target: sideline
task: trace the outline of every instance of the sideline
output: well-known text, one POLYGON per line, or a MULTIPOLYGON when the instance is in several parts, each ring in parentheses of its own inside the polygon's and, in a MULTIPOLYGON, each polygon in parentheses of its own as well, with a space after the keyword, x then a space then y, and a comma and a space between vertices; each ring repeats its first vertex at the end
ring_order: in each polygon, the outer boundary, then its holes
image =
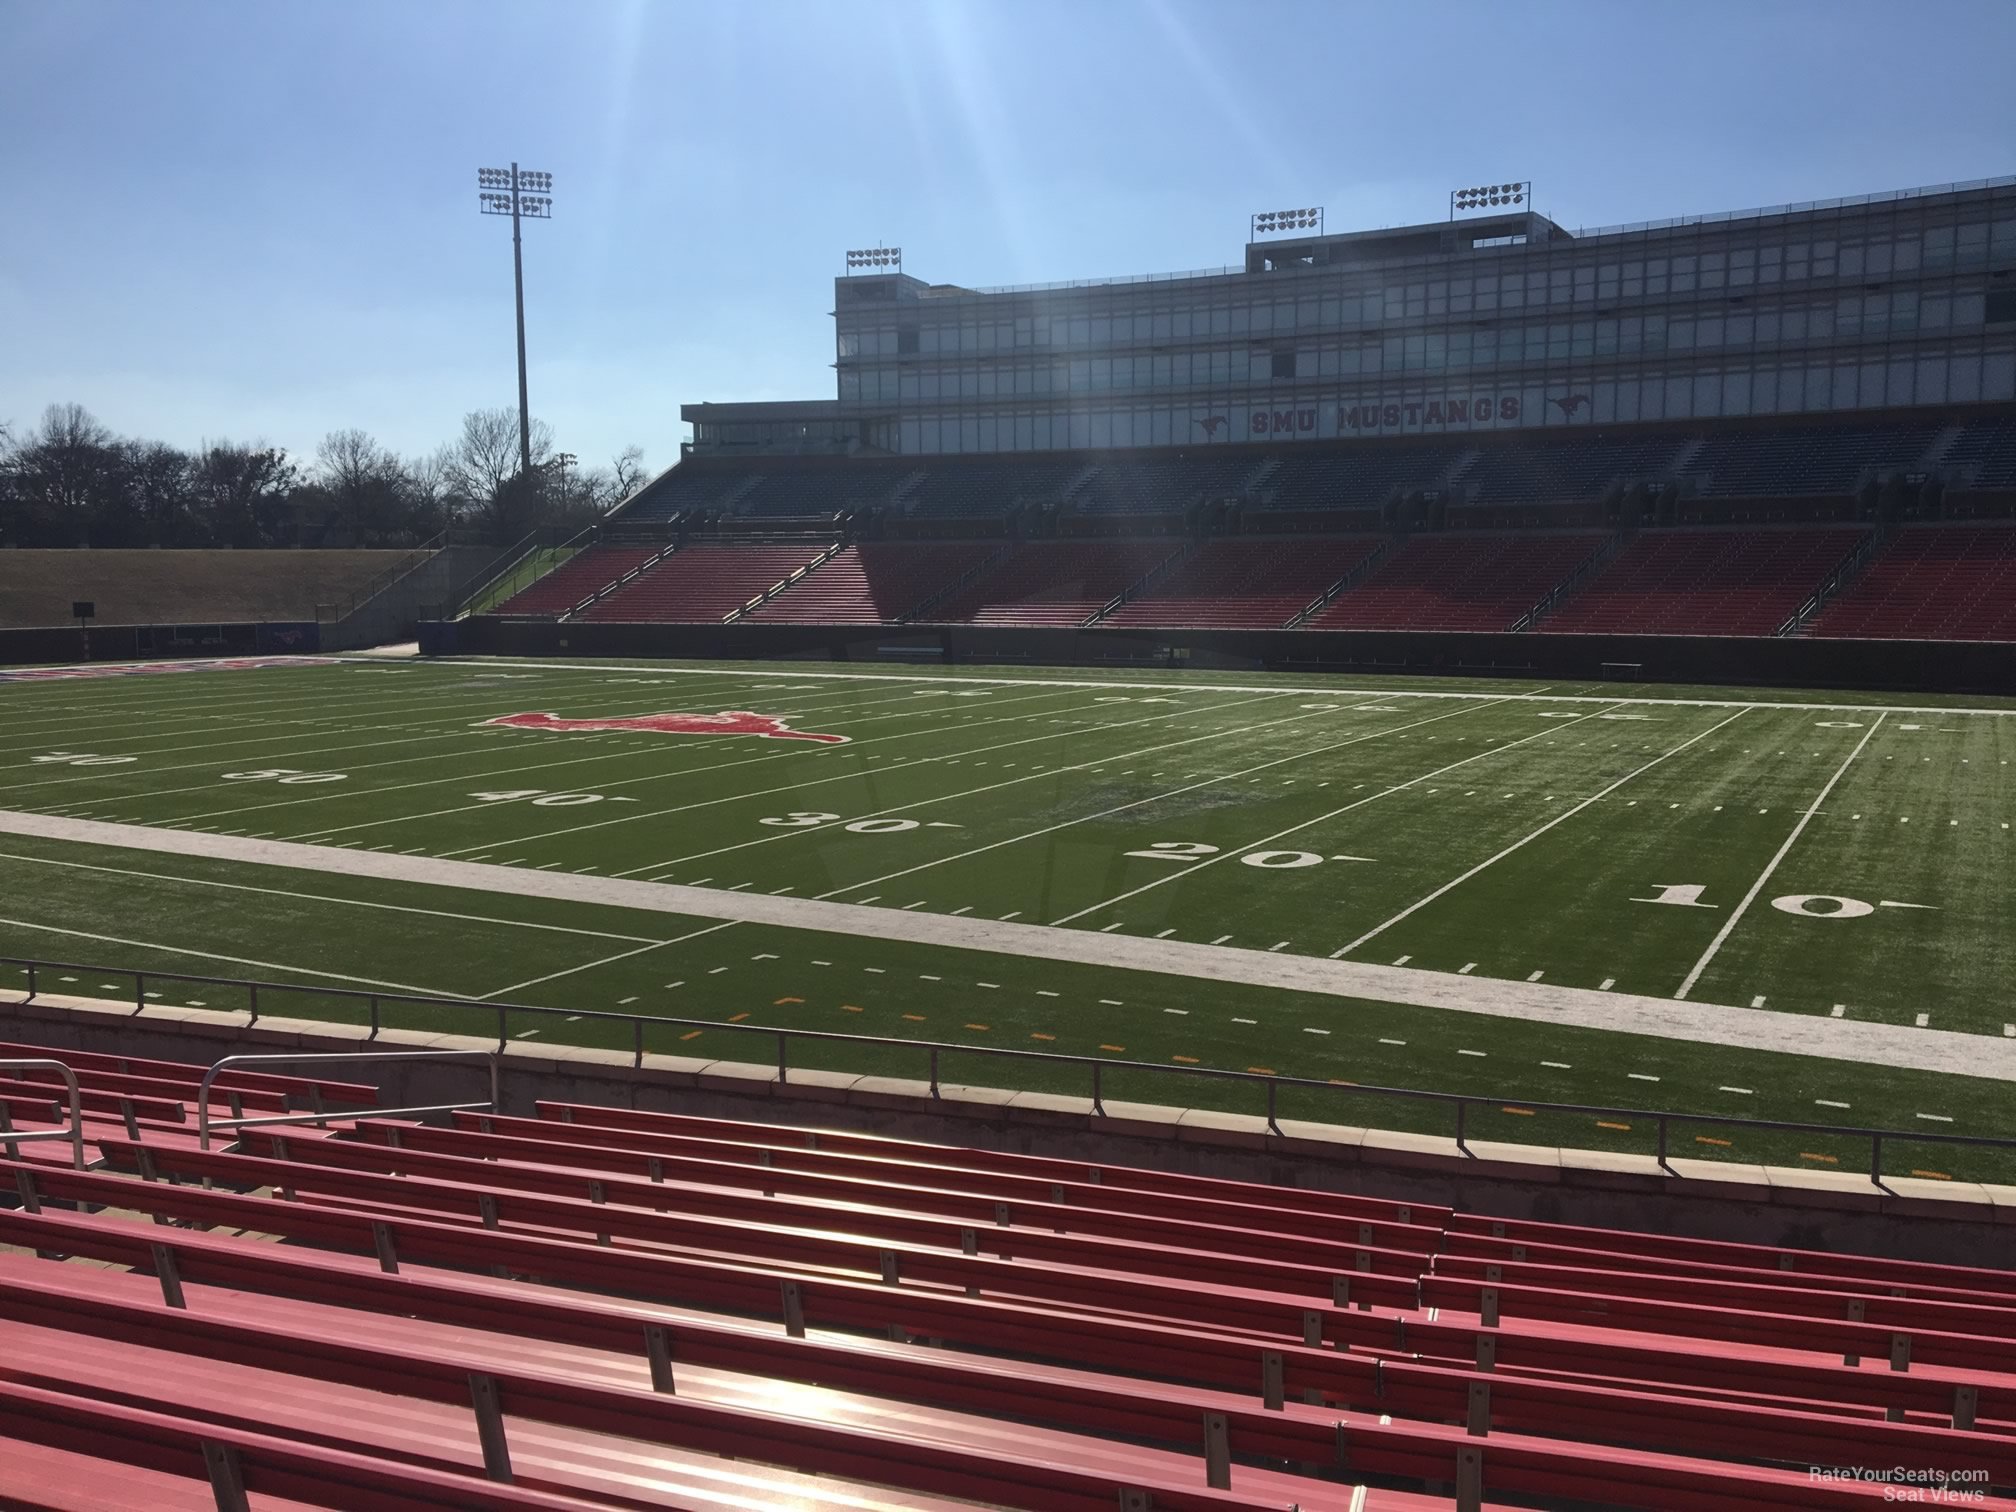
POLYGON ((552 899, 1057 961, 1423 1007, 1915 1070, 2016 1082, 2016 1039, 1520 982, 1027 924, 563 873, 526 872, 492 865, 176 831, 0 810, 0 833, 468 890, 552 899))

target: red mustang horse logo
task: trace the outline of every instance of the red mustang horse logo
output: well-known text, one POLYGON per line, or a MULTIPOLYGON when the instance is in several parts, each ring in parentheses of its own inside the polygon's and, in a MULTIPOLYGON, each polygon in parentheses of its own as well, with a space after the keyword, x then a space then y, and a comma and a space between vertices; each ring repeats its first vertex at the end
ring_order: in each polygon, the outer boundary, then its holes
POLYGON ((606 731, 636 731, 658 733, 745 735, 823 743, 847 743, 851 737, 835 734, 794 731, 782 719, 747 711, 726 711, 712 714, 668 713, 623 717, 560 718, 549 712, 516 713, 479 722, 486 725, 555 732, 606 731))

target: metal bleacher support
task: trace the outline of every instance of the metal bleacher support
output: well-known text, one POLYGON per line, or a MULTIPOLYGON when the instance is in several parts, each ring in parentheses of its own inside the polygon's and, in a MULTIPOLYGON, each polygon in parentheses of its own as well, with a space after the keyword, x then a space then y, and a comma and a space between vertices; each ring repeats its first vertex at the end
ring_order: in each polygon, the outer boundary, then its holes
POLYGON ((266 1066, 366 1062, 378 1064, 480 1059, 488 1065, 491 1097, 488 1101, 373 1110, 385 1116, 411 1116, 426 1113, 481 1110, 498 1111, 500 1090, 500 1051, 467 1050, 251 1053, 224 1056, 212 1065, 201 1080, 196 1097, 199 1146, 208 1151, 212 1130, 327 1122, 330 1115, 321 1110, 250 1118, 213 1119, 210 1113, 210 1092, 214 1081, 228 1068, 250 1064, 266 1066))

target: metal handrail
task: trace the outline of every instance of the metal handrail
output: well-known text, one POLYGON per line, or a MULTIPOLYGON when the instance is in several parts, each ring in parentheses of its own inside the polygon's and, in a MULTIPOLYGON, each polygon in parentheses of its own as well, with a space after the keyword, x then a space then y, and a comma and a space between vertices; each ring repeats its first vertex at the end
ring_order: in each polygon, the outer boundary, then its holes
POLYGON ((68 1137, 71 1143, 73 1167, 81 1172, 85 1165, 80 1084, 74 1071, 61 1061, 46 1058, 0 1059, 0 1071, 40 1069, 57 1071, 68 1088, 69 1128, 18 1133, 10 1127, 0 1128, 0 1148, 8 1159, 19 1159, 17 1144, 68 1137))
MULTIPOLYGON (((1756 1119, 1604 1105, 1531 1101, 1508 1093, 1468 1094, 1272 1075, 1199 1066, 1171 1065, 910 1039, 639 1014, 271 982, 0 956, 0 966, 26 967, 30 975, 28 1002, 34 999, 39 971, 51 969, 136 978, 136 1016, 145 1009, 143 984, 147 979, 246 989, 250 998, 252 1024, 259 1018, 259 994, 295 993, 368 1002, 371 1039, 380 1034, 385 1003, 495 1014, 496 1051, 348 1052, 319 1058, 383 1059, 486 1055, 495 1058, 507 1051, 511 1016, 620 1023, 631 1027, 633 1066, 643 1067, 647 1029, 705 1030, 771 1037, 778 1082, 788 1084, 792 1043, 887 1047, 928 1054, 930 1097, 943 1097, 939 1063, 944 1052, 999 1061, 1070 1066, 1086 1071, 1094 1116, 1104 1117, 1104 1076, 1115 1071, 1253 1084, 1263 1087, 1267 1129, 1278 1136, 1278 1093, 1283 1088, 1437 1105, 1453 1109, 1455 1145, 1468 1157, 1467 1122, 1470 1110, 1515 1105, 1524 1112, 1587 1115, 1646 1122, 1655 1126, 1657 1162, 1670 1173, 1669 1142, 1673 1126, 1701 1126, 1739 1131, 1791 1133, 1870 1141, 1872 1183, 1882 1186, 1882 1152, 1885 1141, 2016 1151, 2016 1138, 1756 1119)), ((212 1072, 233 1060, 285 1057, 226 1057, 212 1072)), ((309 1114, 295 1121, 312 1122, 333 1115, 309 1114)))
POLYGON ((430 1050, 406 1052, 247 1053, 224 1056, 208 1069, 200 1082, 197 1097, 199 1147, 207 1152, 212 1128, 229 1129, 283 1124, 326 1123, 331 1115, 327 1111, 216 1120, 211 1117, 209 1095, 214 1080, 228 1067, 247 1063, 292 1064, 368 1061, 375 1063, 481 1058, 489 1064, 491 1091, 490 1101, 369 1110, 372 1116, 407 1116, 446 1111, 475 1110, 499 1111, 499 1052, 472 1050, 430 1050))

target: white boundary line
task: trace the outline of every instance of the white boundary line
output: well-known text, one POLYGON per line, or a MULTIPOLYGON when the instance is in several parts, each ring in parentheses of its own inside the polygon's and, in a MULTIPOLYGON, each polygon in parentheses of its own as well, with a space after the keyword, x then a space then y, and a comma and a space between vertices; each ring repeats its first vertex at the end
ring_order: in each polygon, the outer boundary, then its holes
POLYGON ((0 832, 153 852, 615 907, 1025 958, 1273 988, 1358 1000, 1337 1010, 1376 1023, 1383 1005, 1400 1004, 1863 1064, 2016 1082, 2016 1039, 1580 989, 1121 935, 804 899, 558 873, 56 818, 0 810, 0 832))
POLYGON ((487 1001, 585 971, 592 970, 735 926, 740 920, 728 920, 706 926, 669 939, 655 941, 600 959, 583 963, 481 994, 477 1001, 487 1001))
POLYGON ((322 905, 344 906, 413 914, 431 918, 574 935, 634 944, 664 944, 654 937, 394 904, 381 901, 293 891, 278 888, 229 882, 211 878, 158 873, 0 851, 0 861, 49 866, 111 875, 287 898, 322 905))
POLYGON ((1339 954, 1348 954, 1441 897, 1641 775, 1742 717, 1748 710, 1739 710, 1687 740, 1663 753, 1563 812, 1504 849, 1431 892, 1343 947, 1339 954))
POLYGON ((1675 995, 1676 1000, 1685 1000, 1704 972, 1798 839, 1840 779, 1859 756, 1882 725, 1887 714, 1875 721, 1800 817, 1791 832, 1689 972, 1675 995))
POLYGON ((444 992, 436 989, 318 970, 292 965, 249 959, 212 951, 192 949, 129 939, 11 918, 0 918, 0 925, 85 939, 101 943, 107 943, 274 971, 291 972, 366 987, 376 987, 402 993, 424 996, 462 997, 462 994, 444 992))
MULTIPOLYGON (((1530 691, 1506 694, 1491 692, 1329 686, 1317 681, 1260 685, 1199 683, 1176 680, 1164 682, 1127 682, 1113 680, 1046 679, 914 673, 840 673, 797 670, 772 672, 751 669, 691 668, 665 663, 612 663, 611 670, 636 671, 665 670, 673 666, 694 675, 807 678, 1013 686, 1054 686, 1123 691, 1296 692, 1332 696, 1490 700, 1504 698, 1555 702, 1836 712, 1943 714, 2016 717, 2016 700, 2007 708, 1983 708, 1695 698, 1616 697, 1530 691)), ((427 665, 481 665, 590 670, 594 664, 476 658, 427 665)), ((1322 674, 1282 674, 1318 677, 1322 674)))

